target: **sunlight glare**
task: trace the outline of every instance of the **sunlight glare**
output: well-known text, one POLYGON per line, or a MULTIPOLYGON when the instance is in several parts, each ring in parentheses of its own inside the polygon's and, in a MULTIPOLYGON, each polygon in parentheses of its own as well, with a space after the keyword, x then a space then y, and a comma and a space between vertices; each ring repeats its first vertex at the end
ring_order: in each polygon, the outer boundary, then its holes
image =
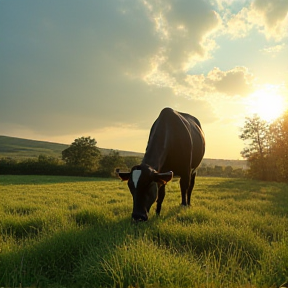
POLYGON ((256 114, 262 119, 269 122, 272 122, 283 114, 285 110, 285 104, 284 97, 279 94, 276 87, 271 85, 263 88, 263 89, 258 90, 249 96, 248 104, 249 114, 256 114))

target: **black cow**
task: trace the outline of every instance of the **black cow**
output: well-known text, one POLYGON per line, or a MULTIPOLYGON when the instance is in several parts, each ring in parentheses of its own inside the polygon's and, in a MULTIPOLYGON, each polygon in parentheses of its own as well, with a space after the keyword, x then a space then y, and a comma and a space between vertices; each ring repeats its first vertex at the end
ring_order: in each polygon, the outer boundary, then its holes
POLYGON ((194 186, 196 173, 195 169, 198 167, 203 157, 205 149, 205 142, 204 137, 199 120, 191 115, 175 111, 170 108, 164 108, 152 126, 145 154, 141 164, 133 167, 131 172, 117 172, 119 176, 122 180, 128 180, 128 185, 133 197, 133 210, 132 217, 136 220, 144 221, 148 220, 148 214, 151 206, 157 200, 156 214, 160 213, 163 200, 165 196, 165 184, 172 179, 173 174, 180 176, 180 183, 182 199, 182 205, 190 205, 190 201, 192 190, 194 186))

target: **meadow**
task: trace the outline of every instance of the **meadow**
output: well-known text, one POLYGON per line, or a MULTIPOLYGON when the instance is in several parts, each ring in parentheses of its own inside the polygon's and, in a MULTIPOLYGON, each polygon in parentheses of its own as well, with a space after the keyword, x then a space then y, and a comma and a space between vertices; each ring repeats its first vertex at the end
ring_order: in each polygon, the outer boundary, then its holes
POLYGON ((288 184, 263 182, 241 179, 198 177, 192 196, 192 206, 188 208, 180 206, 179 182, 175 179, 167 185, 167 191, 160 217, 154 214, 155 204, 150 213, 148 222, 142 223, 131 222, 132 198, 125 182, 106 179, 47 176, 0 176, 0 287, 114 287, 120 288, 145 287, 149 288, 172 287, 197 287, 201 288, 234 287, 252 288, 259 287, 278 287, 288 279, 288 184))

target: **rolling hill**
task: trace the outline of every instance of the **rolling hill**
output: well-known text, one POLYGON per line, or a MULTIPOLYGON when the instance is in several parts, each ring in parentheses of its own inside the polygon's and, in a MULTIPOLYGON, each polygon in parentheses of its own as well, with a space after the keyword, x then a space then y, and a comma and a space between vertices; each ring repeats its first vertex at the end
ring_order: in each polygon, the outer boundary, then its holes
MULTIPOLYGON (((57 158, 61 158, 61 152, 70 146, 69 145, 57 143, 42 141, 33 140, 14 137, 4 136, 0 136, 0 158, 9 157, 18 159, 29 158, 37 158, 40 154, 48 156, 56 157, 57 158)), ((117 150, 121 156, 133 156, 142 157, 143 153, 132 152, 128 151, 123 151, 117 150)), ((107 155, 112 150, 98 147, 103 155, 107 155)))
MULTIPOLYGON (((61 152, 65 149, 70 145, 57 143, 42 141, 33 140, 14 137, 4 136, 0 136, 0 158, 5 158, 7 157, 17 159, 34 158, 38 158, 39 155, 43 155, 50 156, 57 158, 61 158, 61 152)), ((202 165, 210 166, 214 167, 215 165, 222 166, 231 166, 234 168, 241 168, 246 167, 246 161, 242 160, 211 159, 206 158, 202 161, 202 165)), ((136 152, 128 151, 117 150, 121 156, 133 156, 142 158, 144 154, 136 152)), ((103 155, 107 155, 112 150, 98 147, 103 155)))

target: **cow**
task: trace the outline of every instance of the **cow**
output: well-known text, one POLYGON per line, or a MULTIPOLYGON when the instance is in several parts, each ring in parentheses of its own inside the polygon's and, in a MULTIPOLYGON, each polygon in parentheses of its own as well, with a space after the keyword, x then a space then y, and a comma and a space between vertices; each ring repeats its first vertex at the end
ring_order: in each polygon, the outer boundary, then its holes
POLYGON ((133 207, 132 218, 137 221, 147 221, 150 208, 155 201, 157 202, 156 211, 156 215, 160 214, 161 208, 165 195, 165 186, 172 178, 174 174, 180 177, 180 184, 182 200, 181 204, 185 206, 190 205, 191 195, 195 182, 196 170, 203 158, 205 150, 205 142, 204 135, 199 120, 189 114, 178 112, 170 108, 164 108, 152 126, 146 150, 141 164, 133 167, 130 172, 120 172, 118 168, 116 172, 123 181, 128 181, 128 186, 133 197, 133 207))

